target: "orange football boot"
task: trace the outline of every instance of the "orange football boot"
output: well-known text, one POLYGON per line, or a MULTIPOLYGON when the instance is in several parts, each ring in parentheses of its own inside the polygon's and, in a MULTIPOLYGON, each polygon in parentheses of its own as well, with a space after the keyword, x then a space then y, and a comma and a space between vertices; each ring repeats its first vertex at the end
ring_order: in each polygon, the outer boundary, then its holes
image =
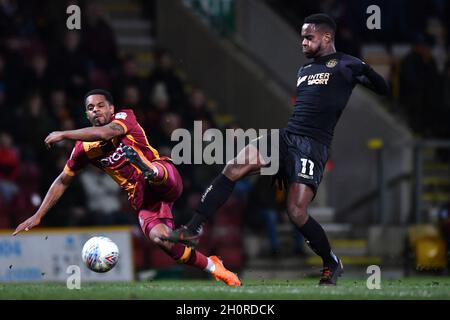
POLYGON ((241 286, 241 282, 236 274, 226 269, 223 264, 221 260, 216 256, 213 256, 209 257, 213 262, 215 266, 215 271, 211 274, 215 277, 217 281, 222 281, 229 286, 241 286))

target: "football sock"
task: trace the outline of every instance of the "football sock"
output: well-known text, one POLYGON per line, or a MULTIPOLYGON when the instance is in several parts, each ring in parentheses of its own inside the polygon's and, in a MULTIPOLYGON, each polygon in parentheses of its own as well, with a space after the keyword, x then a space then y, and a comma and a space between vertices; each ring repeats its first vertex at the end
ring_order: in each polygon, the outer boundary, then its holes
POLYGON ((203 270, 207 268, 208 264, 208 258, 201 253, 191 248, 179 243, 175 243, 170 250, 170 254, 173 259, 180 263, 196 267, 203 270))
POLYGON ((226 202, 232 193, 235 185, 235 182, 229 179, 222 173, 215 178, 210 186, 206 189, 201 198, 200 203, 197 209, 197 213, 195 214, 187 225, 187 228, 192 232, 196 234, 200 232, 202 226, 215 212, 219 208, 226 202))
POLYGON ((188 265, 204 270, 208 267, 208 259, 205 255, 198 251, 194 249, 192 249, 192 253, 190 259, 185 263, 188 265))
POLYGON ((188 248, 183 245, 184 244, 176 243, 170 248, 170 252, 169 254, 172 258, 178 262, 184 254, 185 250, 185 248, 188 248))
POLYGON ((205 269, 204 270, 210 273, 213 273, 215 270, 215 265, 213 261, 208 257, 207 260, 207 265, 205 269))
POLYGON ((303 226, 297 228, 302 233, 308 244, 314 252, 322 258, 324 267, 329 267, 337 265, 337 259, 332 252, 328 239, 321 225, 310 216, 309 216, 306 222, 303 226))

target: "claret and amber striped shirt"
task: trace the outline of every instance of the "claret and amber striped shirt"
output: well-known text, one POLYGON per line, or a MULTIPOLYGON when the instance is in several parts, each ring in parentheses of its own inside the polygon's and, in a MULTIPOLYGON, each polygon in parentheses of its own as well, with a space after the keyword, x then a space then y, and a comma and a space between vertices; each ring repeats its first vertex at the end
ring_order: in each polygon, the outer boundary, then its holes
POLYGON ((138 168, 126 160, 122 147, 125 145, 132 147, 140 156, 144 161, 152 161, 160 158, 158 151, 150 145, 143 128, 138 123, 134 113, 131 109, 125 109, 113 115, 112 122, 118 123, 124 128, 125 134, 106 141, 87 142, 77 141, 71 154, 65 166, 64 171, 67 175, 74 176, 89 163, 105 172, 113 178, 119 185, 123 189, 127 192, 132 205, 136 208, 143 199, 135 199, 138 192, 142 197, 140 190, 143 190, 145 182, 142 177, 141 172, 138 168))

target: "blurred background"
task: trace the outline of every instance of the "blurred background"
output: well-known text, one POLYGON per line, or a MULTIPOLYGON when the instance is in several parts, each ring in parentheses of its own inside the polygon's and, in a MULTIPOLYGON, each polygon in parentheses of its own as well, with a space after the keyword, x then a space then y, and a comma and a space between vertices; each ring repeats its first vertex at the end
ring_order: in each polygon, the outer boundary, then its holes
MULTIPOLYGON (((169 155, 174 144, 169 137, 176 128, 192 129, 194 120, 202 121, 203 128, 283 128, 293 109, 297 69, 307 61, 301 53, 300 31, 303 18, 312 13, 325 12, 337 21, 336 49, 363 59, 386 78, 392 88, 389 97, 379 97, 361 87, 356 88, 336 129, 332 151, 323 180, 309 213, 324 226, 335 252, 343 260, 348 274, 363 277, 368 265, 379 265, 385 276, 400 277, 412 274, 448 274, 450 233, 449 203, 450 199, 450 116, 449 1, 437 0, 414 2, 403 0, 384 1, 216 0, 168 0, 34 1, 0 0, 0 229, 12 229, 35 212, 52 182, 61 171, 74 145, 66 141, 48 152, 42 140, 53 130, 66 130, 87 126, 82 98, 89 89, 102 88, 112 91, 116 107, 133 108, 152 145, 165 155, 169 155), (66 9, 73 3, 81 8, 81 30, 68 30, 66 9), (381 9, 381 29, 367 29, 367 6, 376 4, 381 9)), ((252 177, 239 182, 233 195, 205 228, 199 250, 222 257, 229 268, 240 273, 242 279, 263 277, 286 278, 317 277, 321 262, 306 246, 287 219, 283 192, 270 187, 270 177, 252 177)), ((93 169, 87 169, 80 176, 41 223, 47 227, 130 225, 131 229, 135 280, 159 277, 202 277, 202 273, 175 264, 162 252, 146 242, 125 196, 111 178, 93 169)), ((185 191, 175 205, 174 216, 178 225, 188 221, 205 187, 221 170, 223 165, 179 165, 185 191)))

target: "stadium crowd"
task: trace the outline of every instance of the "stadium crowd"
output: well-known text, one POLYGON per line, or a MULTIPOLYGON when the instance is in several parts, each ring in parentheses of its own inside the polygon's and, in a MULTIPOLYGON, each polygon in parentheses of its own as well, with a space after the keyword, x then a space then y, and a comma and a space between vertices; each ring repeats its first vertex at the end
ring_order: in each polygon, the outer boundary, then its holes
MULTIPOLYGON (((86 118, 83 95, 92 88, 104 88, 113 93, 115 108, 133 108, 152 145, 163 155, 169 155, 174 142, 170 138, 172 131, 178 128, 192 129, 194 121, 202 121, 203 130, 218 126, 208 106, 208 100, 201 88, 194 88, 186 83, 175 68, 171 54, 163 49, 152 48, 154 63, 147 77, 141 76, 135 58, 131 55, 120 56, 115 33, 98 4, 86 4, 86 9, 83 13, 83 28, 79 31, 67 31, 65 20, 67 15, 59 16, 54 11, 65 12, 66 2, 44 1, 2 1, 0 5, 0 110, 3 115, 0 119, 0 228, 14 228, 22 221, 34 213, 53 179, 61 172, 73 148, 73 143, 64 142, 49 150, 45 149, 44 139, 51 131, 74 129, 90 125, 86 118)), ((112 179, 93 168, 88 168, 81 173, 69 190, 42 222, 42 226, 135 225, 134 239, 136 247, 135 261, 138 268, 163 266, 172 262, 156 251, 148 247, 138 227, 137 219, 130 208, 126 197, 112 179)), ((204 166, 179 165, 184 185, 183 195, 175 204, 174 213, 177 225, 187 219, 199 201, 204 185, 220 170, 219 166, 204 166)), ((240 226, 240 213, 243 207, 243 198, 237 196, 225 209, 233 214, 219 215, 217 225, 226 228, 225 233, 216 232, 213 240, 205 229, 204 251, 211 251, 218 243, 226 251, 230 246, 241 247, 240 226)), ((230 266, 241 267, 241 250, 227 250, 238 254, 230 259, 230 266)), ((241 196, 246 188, 244 184, 240 191, 241 196)))

